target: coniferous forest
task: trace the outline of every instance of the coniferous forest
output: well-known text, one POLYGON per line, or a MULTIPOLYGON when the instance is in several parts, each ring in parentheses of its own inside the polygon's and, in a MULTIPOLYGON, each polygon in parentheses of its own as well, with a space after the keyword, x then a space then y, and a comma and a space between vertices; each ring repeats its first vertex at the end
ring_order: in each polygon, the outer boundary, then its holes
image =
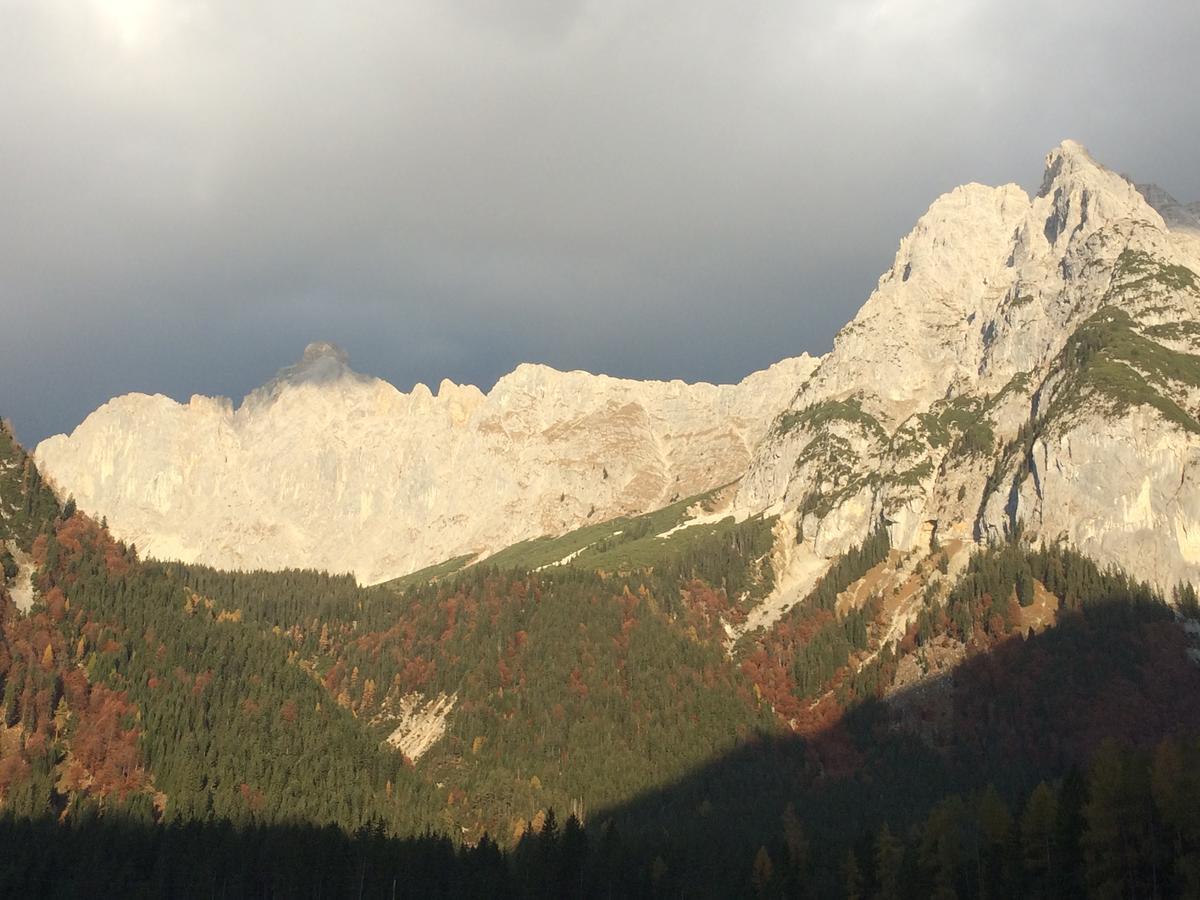
POLYGON ((957 581, 945 576, 947 552, 935 546, 914 564, 912 584, 871 590, 897 561, 883 528, 836 563, 805 598, 768 629, 731 640, 724 623, 743 621, 745 599, 771 587, 772 520, 729 521, 685 542, 654 543, 649 525, 562 567, 476 564, 423 583, 362 588, 351 578, 308 571, 233 573, 146 560, 49 490, 9 432, 0 430, 0 538, 5 539, 0 597, 0 894, 11 896, 293 897, 376 896, 1200 897, 1200 671, 1195 662, 1195 592, 1180 585, 1171 607, 1151 589, 1061 546, 1032 546, 1017 536, 972 556, 957 581), (438 697, 453 710, 421 748, 389 740, 410 713, 438 697), (921 611, 904 634, 887 635, 888 610, 911 594, 921 611), (31 606, 17 608, 23 577, 36 588, 31 606), (1054 609, 1053 621, 1030 625, 1041 609, 1054 609))

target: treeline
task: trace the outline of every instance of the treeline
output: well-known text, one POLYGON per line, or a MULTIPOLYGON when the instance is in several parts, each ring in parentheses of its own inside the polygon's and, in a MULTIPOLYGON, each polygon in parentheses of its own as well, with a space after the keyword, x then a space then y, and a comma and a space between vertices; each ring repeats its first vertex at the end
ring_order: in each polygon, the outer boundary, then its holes
POLYGON ((398 596, 387 589, 360 589, 350 578, 309 572, 221 573, 200 567, 142 562, 116 580, 101 565, 64 552, 56 538, 44 552, 60 560, 50 582, 68 578, 72 612, 92 621, 67 619, 68 647, 83 636, 82 657, 95 677, 122 690, 141 712, 139 745, 156 790, 166 797, 163 820, 228 819, 236 823, 285 821, 289 815, 353 828, 374 816, 402 834, 436 823, 478 836, 488 830, 507 843, 550 807, 584 810, 616 802, 727 751, 771 722, 726 660, 718 640, 709 640, 728 595, 697 581, 680 584, 646 571, 619 578, 569 567, 537 574, 505 573, 484 566, 398 596), (395 725, 400 699, 414 693, 430 699, 442 692, 458 696, 448 732, 417 770, 382 741, 395 725), (670 590, 669 603, 654 591, 670 590))
POLYGON ((102 815, 77 816, 60 823, 52 817, 20 818, 0 815, 0 895, 17 897, 139 897, 310 898, 341 897, 402 898, 486 898, 511 896, 511 863, 493 843, 485 840, 474 846, 455 845, 447 836, 431 834, 405 838, 392 837, 380 823, 372 823, 349 833, 337 827, 307 824, 237 825, 226 820, 186 821, 157 826, 113 812, 102 815))
POLYGON ((77 514, 41 538, 35 549, 42 603, 31 617, 12 616, 14 627, 42 629, 37 639, 20 638, 20 652, 4 684, 23 740, 0 788, 5 810, 31 816, 46 810, 73 817, 119 813, 127 820, 169 826, 200 822, 255 828, 302 820, 352 830, 379 821, 390 834, 412 834, 431 826, 478 839, 487 830, 512 843, 553 808, 587 811, 674 779, 771 725, 710 633, 728 606, 727 593, 694 579, 684 584, 648 570, 620 578, 571 568, 535 575, 476 567, 448 583, 416 589, 399 598, 391 591, 360 588, 349 578, 306 572, 227 574, 196 567, 141 562, 88 519, 77 514), (415 691, 429 697, 443 690, 459 697, 449 732, 417 771, 395 750, 382 746, 399 699, 415 691), (72 679, 114 701, 112 737, 101 742, 72 679), (115 780, 91 762, 102 757, 119 766, 125 781, 115 780))
POLYGON ((1108 740, 1083 767, 1072 767, 1059 779, 1041 781, 1011 801, 990 784, 969 793, 945 792, 919 821, 899 826, 885 821, 847 841, 829 841, 807 827, 790 803, 766 830, 774 834, 756 846, 738 841, 713 850, 723 866, 691 867, 699 848, 661 841, 630 842, 612 821, 586 828, 573 816, 561 827, 552 811, 507 851, 486 837, 472 845, 455 845, 446 837, 393 838, 379 822, 352 831, 301 824, 236 826, 226 821, 176 823, 155 828, 115 813, 74 816, 62 824, 50 818, 0 817, 0 892, 14 896, 198 896, 521 897, 702 896, 879 898, 885 900, 938 897, 1191 897, 1200 891, 1200 742, 1167 738, 1148 751, 1108 740))
POLYGON ((992 786, 972 795, 949 794, 941 799, 918 826, 897 833, 884 823, 875 834, 846 849, 840 868, 841 893, 847 897, 909 898, 940 897, 1195 897, 1200 893, 1200 742, 1167 738, 1149 752, 1110 740, 1100 746, 1085 771, 1073 766, 1061 779, 1041 782, 1011 806, 992 786))

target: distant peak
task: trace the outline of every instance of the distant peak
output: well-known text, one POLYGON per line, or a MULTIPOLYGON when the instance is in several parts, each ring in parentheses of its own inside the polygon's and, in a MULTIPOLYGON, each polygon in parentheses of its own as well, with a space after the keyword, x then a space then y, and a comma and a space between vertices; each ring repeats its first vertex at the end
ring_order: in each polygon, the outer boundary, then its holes
POLYGON ((279 371, 276 376, 276 381, 284 380, 294 384, 299 383, 332 381, 347 375, 354 375, 349 365, 349 355, 341 348, 330 342, 319 341, 308 344, 298 362, 279 371))
POLYGON ((344 366, 349 366, 349 356, 345 350, 331 342, 318 341, 307 344, 299 364, 310 363, 325 359, 331 359, 344 366))
POLYGON ((1200 235, 1200 204, 1185 205, 1176 200, 1172 195, 1158 185, 1151 183, 1135 184, 1136 190, 1144 197, 1147 203, 1159 213, 1170 230, 1200 235))
POLYGON ((333 343, 324 341, 316 341, 307 345, 299 361, 278 371, 273 379, 247 396, 246 401, 266 402, 278 397, 285 388, 304 385, 328 385, 346 380, 361 383, 369 382, 373 380, 350 369, 348 353, 333 343))

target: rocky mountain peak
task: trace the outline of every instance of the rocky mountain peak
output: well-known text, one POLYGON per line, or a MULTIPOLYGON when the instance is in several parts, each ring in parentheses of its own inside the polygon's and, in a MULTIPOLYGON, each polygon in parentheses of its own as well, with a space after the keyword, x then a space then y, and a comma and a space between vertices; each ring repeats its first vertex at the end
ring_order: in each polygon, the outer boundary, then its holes
POLYGON ((1046 154, 1042 185, 1037 196, 1048 196, 1065 175, 1077 175, 1081 173, 1102 171, 1104 167, 1094 159, 1085 146, 1074 140, 1066 139, 1046 154))
POLYGON ((1185 205, 1157 184, 1149 183, 1134 184, 1136 189, 1149 205, 1159 213, 1170 230, 1200 236, 1200 204, 1196 203, 1185 205))
POLYGON ((331 359, 342 365, 349 365, 349 356, 347 352, 337 345, 330 342, 316 341, 307 345, 303 353, 300 364, 315 364, 322 360, 331 359))
POLYGON ((517 393, 543 393, 547 388, 570 380, 572 373, 566 373, 544 364, 523 362, 519 364, 510 372, 500 377, 488 394, 499 396, 517 393))
POLYGON ((280 397, 287 389, 305 386, 327 386, 341 383, 360 384, 372 384, 376 379, 355 372, 350 366, 348 353, 332 342, 316 341, 307 345, 300 359, 294 364, 281 368, 271 380, 248 395, 243 405, 255 405, 272 402, 280 397))
POLYGON ((1033 208, 1041 220, 1043 236, 1051 248, 1060 252, 1068 244, 1085 238, 1104 224, 1126 219, 1144 221, 1158 228, 1165 228, 1165 223, 1129 180, 1097 162, 1081 144, 1068 139, 1047 154, 1042 185, 1033 208))
POLYGON ((1101 163, 1079 141, 1065 140, 1045 155, 1042 184, 1036 196, 1041 197, 1051 196, 1057 191, 1076 193, 1084 190, 1097 191, 1107 191, 1126 197, 1132 197, 1129 180, 1101 163))
POLYGON ((1042 187, 1032 199, 1016 187, 962 186, 938 198, 901 242, 894 263, 855 318, 838 334, 832 351, 769 431, 739 487, 736 504, 747 509, 778 508, 795 517, 809 551, 827 559, 861 540, 881 520, 889 526, 893 546, 914 547, 934 532, 965 541, 1000 534, 1018 522, 1052 540, 1064 535, 1087 551, 1161 584, 1196 574, 1200 559, 1193 467, 1200 450, 1196 359, 1200 261, 1194 240, 1168 228, 1192 213, 1159 189, 1137 186, 1099 163, 1076 141, 1065 141, 1046 155, 1042 187), (1036 460, 1019 442, 1035 432, 1048 435, 1036 460), (1081 359, 1077 347, 1101 346, 1097 355, 1081 359), (1097 316, 1106 307, 1120 307, 1121 315, 1097 316))
POLYGON ((319 383, 336 380, 348 375, 356 375, 350 367, 349 355, 345 350, 330 342, 319 341, 308 344, 298 362, 279 371, 276 376, 276 380, 285 380, 293 384, 308 383, 319 383))

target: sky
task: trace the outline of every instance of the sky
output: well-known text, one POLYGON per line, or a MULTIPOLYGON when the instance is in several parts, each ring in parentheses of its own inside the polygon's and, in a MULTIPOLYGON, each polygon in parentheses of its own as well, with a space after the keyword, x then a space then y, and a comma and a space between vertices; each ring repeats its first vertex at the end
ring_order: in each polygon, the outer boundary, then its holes
POLYGON ((1043 155, 1067 136, 1081 141, 1107 166, 1161 185, 1184 201, 1200 199, 1199 3, 1191 1, 1027 0, 737 0, 596 0, 0 0, 0 410, 27 444, 72 428, 106 399, 127 392, 243 396, 319 339, 344 346, 355 368, 407 388, 448 378, 487 387, 523 360, 632 377, 732 382, 785 356, 825 352, 889 265, 899 240, 938 195, 963 182, 1040 184, 1043 155))

